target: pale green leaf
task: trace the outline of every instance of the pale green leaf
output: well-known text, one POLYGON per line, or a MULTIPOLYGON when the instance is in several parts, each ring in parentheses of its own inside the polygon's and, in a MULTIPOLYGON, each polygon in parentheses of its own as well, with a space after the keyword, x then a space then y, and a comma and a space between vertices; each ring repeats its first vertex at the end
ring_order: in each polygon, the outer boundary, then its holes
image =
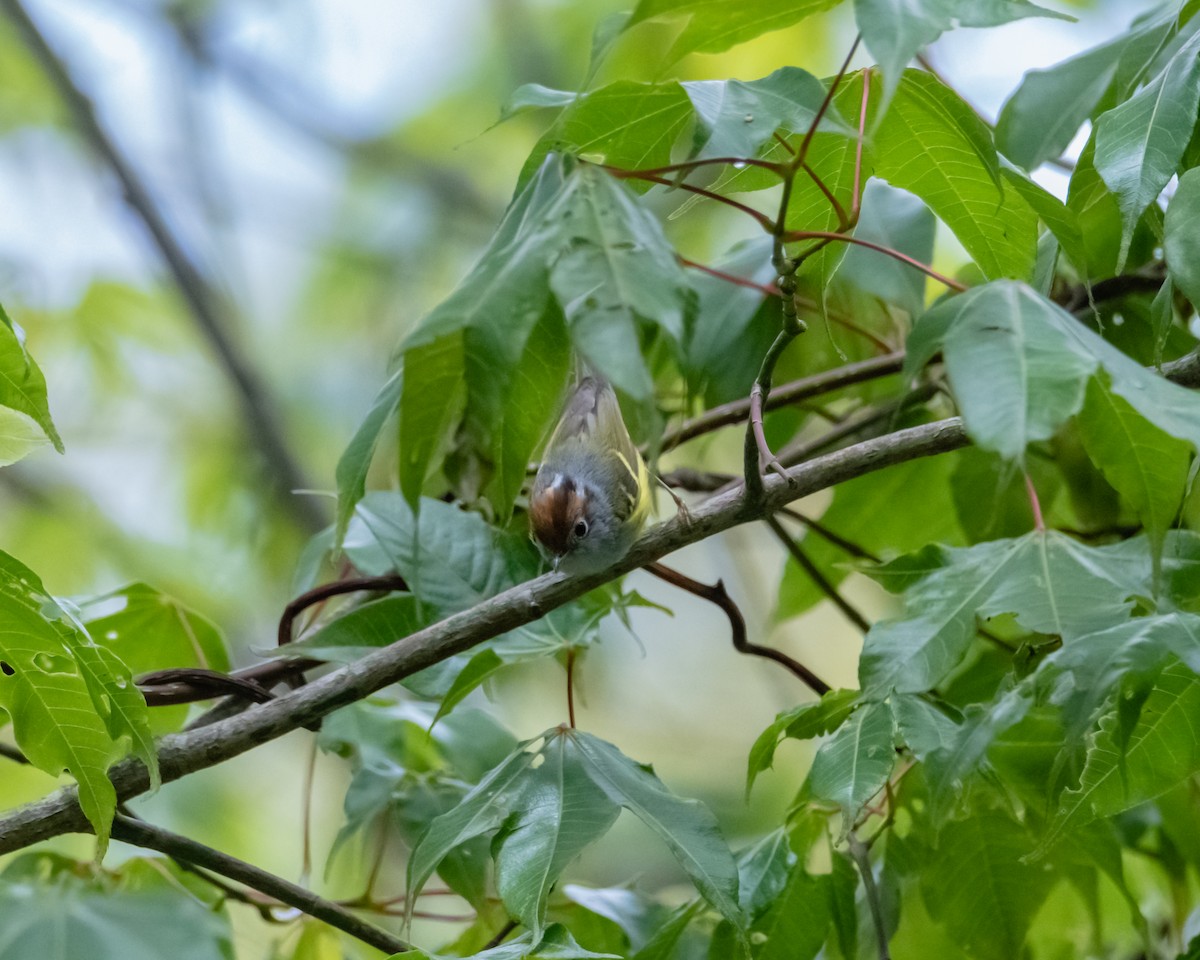
MULTIPOLYGON (((1166 213, 1165 224, 1164 254, 1169 270, 1170 281, 1194 304, 1200 303, 1200 168, 1193 168, 1181 176, 1166 213)), ((1169 309, 1171 301, 1164 297, 1165 306, 1169 309)))
POLYGON ((1134 96, 1105 113, 1097 120, 1095 130, 1095 167, 1109 188, 1117 197, 1122 219, 1122 239, 1117 261, 1118 273, 1123 268, 1135 226, 1146 208, 1155 201, 1174 173, 1192 134, 1200 104, 1200 37, 1200 32, 1191 37, 1174 55, 1159 75, 1134 96))
MULTIPOLYGON (((58 452, 64 452, 63 444, 51 418, 45 380, 41 370, 25 348, 22 331, 5 316, 5 323, 0 325, 0 406, 9 408, 30 418, 36 423, 58 452)), ((9 423, 9 432, 16 431, 16 424, 9 423)))
POLYGON ((720 833, 715 817, 699 801, 681 798, 671 793, 651 771, 626 757, 614 745, 576 730, 571 735, 576 740, 581 758, 588 774, 613 802, 630 811, 665 842, 706 900, 737 928, 743 928, 744 919, 738 900, 738 875, 736 863, 720 833))
POLYGON ((691 52, 717 53, 763 34, 790 26, 813 14, 832 8, 840 0, 747 0, 737 3, 729 3, 724 0, 641 0, 635 9, 627 28, 644 21, 661 17, 689 16, 687 24, 667 55, 671 62, 691 52))
POLYGON ((817 751, 807 782, 814 799, 837 804, 843 810, 845 831, 852 825, 862 808, 885 784, 895 764, 895 724, 890 708, 885 703, 868 703, 859 708, 817 751))
POLYGON ((541 932, 547 897, 565 867, 588 846, 607 832, 621 810, 585 771, 572 737, 563 732, 551 738, 541 752, 542 763, 525 778, 521 800, 493 845, 496 867, 496 888, 510 914, 536 935, 541 932))

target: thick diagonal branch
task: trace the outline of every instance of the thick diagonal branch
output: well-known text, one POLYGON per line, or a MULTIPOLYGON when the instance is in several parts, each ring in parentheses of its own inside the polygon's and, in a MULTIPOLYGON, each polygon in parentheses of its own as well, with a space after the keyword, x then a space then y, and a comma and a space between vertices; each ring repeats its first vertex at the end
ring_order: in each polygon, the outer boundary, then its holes
POLYGON ((267 464, 272 482, 283 506, 307 531, 316 532, 329 522, 316 498, 295 496, 291 492, 310 487, 284 439, 267 392, 255 372, 241 355, 227 332, 219 296, 201 273, 172 231, 152 195, 131 164, 101 124, 89 97, 80 89, 19 0, 0 0, 0 6, 63 98, 79 130, 118 178, 129 206, 143 222, 174 279, 198 329, 210 345, 237 394, 249 434, 267 464))
MULTIPOLYGON (((159 754, 162 779, 168 782, 222 762, 301 727, 424 668, 500 634, 536 620, 594 588, 686 546, 774 512, 791 501, 887 466, 956 449, 968 443, 960 419, 953 418, 876 438, 817 458, 788 471, 788 478, 766 477, 762 497, 751 502, 740 488, 715 497, 691 511, 689 521, 671 520, 648 531, 621 562, 606 571, 577 578, 553 572, 512 588, 484 602, 371 653, 303 687, 235 716, 161 740, 159 754)), ((0 821, 0 853, 12 851, 60 834, 88 829, 73 788, 69 787, 15 811, 0 821)), ((122 800, 140 794, 150 787, 146 770, 139 761, 128 759, 114 766, 109 773, 122 800)))

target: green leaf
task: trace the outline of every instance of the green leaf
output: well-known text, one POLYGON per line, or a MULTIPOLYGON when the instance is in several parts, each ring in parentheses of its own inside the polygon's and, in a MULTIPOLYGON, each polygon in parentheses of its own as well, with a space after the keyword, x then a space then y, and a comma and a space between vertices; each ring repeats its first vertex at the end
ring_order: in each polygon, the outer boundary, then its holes
POLYGON ((748 795, 758 774, 773 766, 774 754, 779 743, 786 738, 805 740, 820 736, 840 727, 851 714, 858 702, 858 690, 832 690, 823 695, 819 701, 802 704, 790 711, 780 713, 772 724, 759 735, 750 751, 749 758, 746 790, 748 795))
POLYGON ((994 26, 1027 17, 1044 16, 1067 19, 1071 17, 1035 5, 1024 0, 855 0, 855 19, 866 47, 877 60, 884 76, 884 102, 888 101, 906 67, 913 58, 942 34, 956 25, 971 27, 994 26))
POLYGON ((1020 625, 1033 632, 1075 638, 1127 619, 1132 606, 1128 598, 1146 589, 1140 570, 1130 564, 1124 548, 1089 547, 1053 531, 1029 534, 1017 539, 993 541, 962 549, 932 546, 869 572, 893 592, 905 591, 905 612, 900 618, 876 622, 867 635, 860 663, 860 683, 866 696, 880 696, 889 692, 916 693, 931 689, 963 658, 975 634, 977 619, 1015 613, 1020 625))
POLYGON ((1141 617, 1064 643, 1060 649, 1051 653, 1039 667, 1039 674, 1069 674, 1070 685, 1056 688, 1055 701, 1062 704, 1065 717, 1074 732, 1090 727, 1100 706, 1122 688, 1155 680, 1173 655, 1200 673, 1200 618, 1188 613, 1171 613, 1163 615, 1141 617))
POLYGON ((677 945, 691 923, 701 913, 704 902, 697 899, 676 909, 674 913, 659 928, 642 949, 632 956, 630 960, 671 960, 675 955, 677 945))
POLYGON ((467 424, 469 432, 478 428, 478 446, 489 453, 492 478, 485 490, 496 510, 496 519, 503 523, 511 516, 512 506, 525 481, 532 452, 550 430, 557 416, 570 365, 570 345, 558 304, 550 303, 525 340, 522 353, 508 362, 508 332, 499 327, 488 331, 481 330, 470 338, 465 372, 466 382, 472 385, 467 424))
POLYGON ((395 411, 400 401, 403 382, 402 369, 393 373, 378 392, 367 415, 339 459, 336 467, 337 509, 335 542, 340 543, 355 507, 365 493, 367 475, 384 426, 395 411))
MULTIPOLYGON (((45 379, 40 369, 25 348, 22 331, 5 314, 4 323, 0 324, 0 405, 25 415, 34 421, 60 454, 64 451, 63 444, 50 415, 45 379)), ((9 429, 12 433, 16 425, 10 421, 9 429)))
POLYGON ((573 173, 558 203, 550 227, 562 252, 552 267, 550 284, 565 312, 575 346, 585 359, 619 388, 641 402, 650 400, 653 388, 636 342, 638 320, 659 326, 677 345, 683 342, 683 319, 688 283, 659 222, 618 181, 593 165, 583 164, 573 173))
POLYGON ((856 898, 859 881, 857 869, 847 856, 834 852, 831 856, 831 895, 830 899, 832 922, 842 956, 846 958, 858 957, 858 912, 856 898))
POLYGON ((995 133, 997 146, 1003 154, 1016 164, 1030 171, 1062 155, 1084 122, 1089 118, 1113 83, 1121 56, 1132 37, 1124 33, 1116 39, 1046 68, 1031 70, 1025 73, 1019 86, 1004 104, 998 117, 995 133))
POLYGON ((872 149, 875 175, 920 197, 956 236, 987 277, 1030 277, 1036 256, 1036 218, 1028 206, 1006 203, 997 156, 987 127, 955 93, 927 72, 909 71, 902 76, 893 101, 877 126, 872 149))
POLYGON ((1137 94, 1108 111, 1097 120, 1095 130, 1095 167, 1109 188, 1117 197, 1122 219, 1122 239, 1117 261, 1117 271, 1122 271, 1136 224, 1147 207, 1154 202, 1174 173, 1191 136, 1200 102, 1200 34, 1194 34, 1174 55, 1159 75, 1137 94))
POLYGON ((345 553, 358 569, 371 576, 397 571, 421 601, 432 605, 439 613, 448 614, 465 609, 535 575, 541 562, 526 536, 494 529, 479 515, 436 500, 422 500, 419 528, 405 500, 398 494, 379 492, 368 494, 358 506, 344 542, 345 553))
POLYGON ((931 753, 951 747, 958 733, 959 724, 945 713, 924 699, 916 696, 893 695, 889 701, 899 736, 918 760, 924 761, 931 753))
MULTIPOLYGON (((1194 304, 1200 303, 1200 168, 1193 168, 1181 176, 1166 213, 1165 224, 1164 254, 1169 270, 1170 281, 1194 304)), ((1165 302, 1169 308, 1169 299, 1165 302)))
POLYGON ((436 452, 445 442, 456 421, 464 386, 464 341, 462 329, 454 329, 444 335, 408 348, 404 354, 404 369, 398 406, 399 414, 399 486, 411 509, 417 510, 425 482, 436 452))
POLYGON ((799 22, 809 16, 833 8, 840 0, 754 0, 733 4, 717 0, 640 0, 625 29, 644 21, 662 17, 689 16, 689 21, 666 56, 669 63, 693 52, 715 53, 723 51, 765 33, 785 28, 799 22))
POLYGON ((118 878, 88 877, 83 865, 52 853, 26 854, 11 862, 0 877, 0 914, 5 932, 0 939, 0 960, 76 960, 83 955, 92 960, 229 960, 233 957, 232 931, 224 909, 209 905, 203 898, 203 887, 193 890, 188 876, 161 859, 128 861, 121 866, 118 878))
POLYGON ((541 932, 547 897, 565 867, 595 840, 607 833, 621 810, 592 780, 581 761, 574 739, 564 732, 552 737, 540 754, 543 762, 525 778, 521 802, 494 843, 497 891, 511 915, 536 935, 541 932))
MULTIPOLYGON (((779 128, 789 132, 806 132, 815 119, 825 97, 825 87, 816 77, 797 67, 783 67, 766 77, 753 81, 725 80, 692 81, 682 84, 695 109, 697 123, 695 156, 704 158, 723 157, 754 157, 779 128)), ((855 133, 834 113, 827 113, 820 126, 820 130, 835 130, 852 137, 855 133)))
POLYGON ((670 793, 652 771, 626 757, 613 745, 583 732, 572 731, 582 761, 590 777, 613 801, 631 812, 665 842, 706 900, 740 931, 745 923, 738 901, 738 876, 736 863, 720 833, 716 819, 699 801, 680 798, 670 793))
POLYGON ((5 407, 0 407, 0 466, 7 466, 24 458, 36 450, 51 443, 43 430, 32 418, 18 411, 5 407))
MULTIPOLYGON (((139 582, 80 603, 80 615, 89 634, 97 644, 113 651, 134 675, 167 668, 194 666, 227 673, 230 664, 224 637, 211 621, 150 585, 139 582)), ((148 714, 152 728, 160 733, 178 730, 187 714, 187 705, 176 707, 157 707, 148 714)))
MULTIPOLYGON (((707 406, 714 406, 748 395, 758 371, 763 355, 778 331, 778 305, 766 299, 763 292, 699 271, 690 271, 688 278, 696 306, 695 316, 686 347, 685 364, 691 389, 703 394, 707 406)), ((771 263, 771 238, 764 236, 740 242, 712 266, 725 274, 747 279, 757 284, 773 284, 776 274, 771 263)))
POLYGON ((895 763, 895 726, 890 708, 884 703, 869 703, 859 708, 817 751, 807 782, 813 798, 837 804, 843 811, 843 831, 849 830, 862 808, 886 783, 895 763))
POLYGON ((935 339, 942 344, 947 372, 967 430, 975 443, 1010 460, 1021 460, 1029 443, 1050 438, 1064 422, 1082 408, 1087 381, 1098 365, 1097 357, 1073 345, 1056 326, 1057 316, 1047 323, 1048 302, 1023 285, 1005 283, 980 286, 929 311, 910 337, 911 348, 921 356, 927 355, 935 339))
POLYGON ((1112 393, 1102 378, 1093 378, 1088 386, 1086 402, 1079 419, 1080 433, 1088 455, 1109 482, 1132 507, 1146 529, 1156 570, 1167 529, 1173 525, 1183 500, 1191 458, 1191 448, 1148 422, 1124 399, 1112 393))
POLYGON ((792 871, 783 890, 770 910, 754 928, 755 942, 762 944, 754 953, 755 960, 812 960, 818 953, 824 943, 832 919, 831 904, 831 880, 829 875, 808 875, 801 862, 792 871))
POLYGON ((1030 837, 1020 825, 1000 812, 984 812, 946 825, 940 833, 937 853, 922 871, 921 886, 924 900, 931 916, 945 926, 948 935, 982 960, 1008 960, 1021 955, 1026 943, 1026 933, 1033 916, 1042 905, 1056 876, 1038 864, 1029 865, 1021 861, 1031 850, 1030 837))
POLYGON ((434 819, 413 848, 407 866, 405 923, 410 924, 416 900, 421 890, 445 857, 455 848, 472 839, 495 831, 516 809, 525 788, 525 775, 537 755, 526 750, 527 743, 523 743, 469 792, 457 806, 434 819))
POLYGON ((1164 431, 1200 449, 1200 397, 1147 370, 1057 306, 1024 285, 1003 281, 980 286, 947 301, 924 315, 909 339, 908 371, 918 368, 940 347, 944 354, 948 375, 968 433, 977 444, 1011 459, 1020 459, 1027 443, 1047 438, 1082 407, 1088 378, 1101 366, 1109 375, 1112 389, 1146 419, 1164 431))
POLYGON ((1064 252, 1079 269, 1087 270, 1087 250, 1076 213, 1055 196, 1002 158, 1002 176, 1006 189, 1010 188, 1032 209, 1058 242, 1064 252))
POLYGON ((1099 731, 1090 749, 1077 787, 1063 793, 1039 850, 1045 852, 1067 831, 1091 821, 1125 811, 1168 790, 1200 770, 1200 682, 1193 669, 1176 662, 1159 674, 1131 732, 1125 737, 1117 709, 1101 720, 1099 731))
POLYGON ((739 887, 739 898, 742 910, 746 917, 752 921, 759 917, 777 898, 787 882, 792 868, 797 859, 790 848, 788 832, 782 828, 773 831, 738 855, 739 887))
POLYGON ((0 554, 0 662, 6 667, 0 675, 0 704, 10 715, 17 744, 34 765, 55 777, 68 770, 78 783, 80 804, 98 838, 98 857, 104 854, 116 803, 115 792, 106 772, 111 762, 121 755, 114 738, 129 734, 138 753, 157 777, 157 772, 144 701, 140 704, 128 670, 114 657, 106 656, 49 596, 36 575, 7 554, 0 554))
POLYGON ((560 108, 568 106, 580 96, 574 92, 553 89, 537 83, 526 83, 518 87, 503 104, 497 125, 513 117, 533 110, 547 108, 560 108))
POLYGON ((645 84, 622 80, 602 87, 579 98, 564 112, 555 125, 536 145, 525 165, 519 181, 522 185, 532 176, 548 153, 559 152, 574 154, 628 169, 655 168, 670 163, 672 148, 694 117, 693 105, 679 83, 645 84))
MULTIPOLYGON (((859 221, 854 229, 854 237, 902 252, 921 263, 932 263, 936 222, 928 207, 919 198, 872 178, 863 191, 859 221)), ((926 278, 920 271, 887 255, 856 245, 849 245, 835 272, 835 276, 845 280, 864 292, 896 305, 915 318, 924 310, 926 278)))

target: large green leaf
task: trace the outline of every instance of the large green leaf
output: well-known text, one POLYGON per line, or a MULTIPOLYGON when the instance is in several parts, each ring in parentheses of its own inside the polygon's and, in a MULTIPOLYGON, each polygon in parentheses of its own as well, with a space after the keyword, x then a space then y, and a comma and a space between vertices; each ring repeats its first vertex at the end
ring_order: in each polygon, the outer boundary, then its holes
POLYGON ((921 889, 930 915, 944 925, 952 938, 982 960, 1007 960, 1022 955, 1029 924, 1056 878, 1040 865, 1021 862, 1033 847, 1029 836, 1019 824, 1000 812, 984 812, 946 825, 940 832, 937 850, 921 872, 921 889))
POLYGON ((843 811, 843 830, 848 831, 864 806, 885 784, 895 764, 895 723, 888 704, 876 702, 863 705, 817 751, 807 782, 813 799, 837 804, 843 811))
MULTIPOLYGON (((796 67, 783 67, 766 77, 755 81, 713 80, 684 82, 683 86, 695 108, 697 124, 696 139, 698 157, 754 157, 779 128, 791 132, 806 132, 815 119, 825 97, 825 87, 816 77, 796 67)), ((836 113, 827 113, 821 124, 821 130, 838 130, 849 137, 855 134, 836 113)))
POLYGON ((688 22, 672 46, 667 58, 674 60, 692 52, 719 52, 763 34, 790 26, 813 14, 835 7, 840 0, 748 0, 738 3, 728 3, 723 0, 640 0, 627 24, 626 29, 646 20, 662 17, 688 16, 688 22))
POLYGON ((639 320, 659 326, 677 345, 683 343, 683 320, 688 284, 659 223, 623 185, 595 166, 582 164, 569 179, 546 223, 560 252, 552 267, 550 284, 565 313, 575 347, 589 363, 615 385, 640 401, 649 401, 653 388, 636 342, 639 320))
POLYGON ((1095 166, 1108 187, 1117 197, 1122 219, 1122 236, 1117 268, 1119 273, 1123 267, 1136 224, 1147 207, 1154 202, 1175 172, 1196 124, 1197 108, 1200 104, 1200 32, 1181 46, 1162 71, 1139 93, 1108 111, 1097 120, 1095 130, 1095 166))
POLYGON ((860 664, 860 684, 868 696, 880 696, 892 691, 915 693, 930 689, 958 664, 974 637, 978 619, 1014 613, 1021 625, 1032 632, 1075 638, 1127 618, 1133 605, 1129 599, 1147 587, 1141 564, 1131 561, 1127 548, 1088 547, 1053 531, 957 549, 931 546, 870 572, 893 592, 905 592, 905 613, 899 618, 876 622, 867 635, 860 664))
POLYGON ((998 159, 987 127, 955 93, 928 73, 909 71, 903 75, 887 113, 880 120, 873 141, 874 174, 920 197, 957 237, 987 277, 1027 278, 1033 269, 1037 243, 1036 218, 1028 206, 1006 203, 1000 176, 998 159))
POLYGON ((801 862, 791 871, 786 884, 768 913, 754 927, 753 934, 756 947, 753 955, 756 960, 811 960, 816 957, 825 941, 831 922, 831 879, 829 875, 811 875, 804 870, 804 866, 801 862))
POLYGON ((1134 509, 1146 529, 1156 566, 1167 529, 1172 526, 1179 511, 1187 483, 1192 450, 1187 443, 1175 438, 1146 421, 1127 401, 1111 392, 1103 378, 1092 378, 1088 386, 1086 402, 1079 418, 1080 434, 1089 456, 1110 483, 1134 509))
POLYGON ((83 628, 48 595, 36 574, 8 555, 0 553, 0 703, 11 719, 17 744, 34 765, 56 777, 67 771, 79 782, 79 802, 97 836, 100 855, 105 850, 117 797, 106 772, 111 762, 121 756, 118 741, 128 736, 135 753, 148 765, 153 783, 157 783, 157 762, 145 704, 135 688, 128 668, 109 650, 94 643, 83 628))
POLYGON ((408 348, 404 355, 404 377, 393 376, 400 381, 399 412, 399 476, 400 488, 411 508, 417 510, 426 479, 438 449, 443 444, 456 422, 463 399, 465 381, 464 342, 463 329, 453 329, 446 333, 408 348))
POLYGON ((1138 47, 1148 38, 1156 43, 1169 22, 1159 21, 1119 35, 1110 41, 1049 67, 1027 71, 1018 87, 1002 107, 996 126, 996 146, 1013 162, 1030 171, 1062 154, 1084 122, 1089 118, 1113 85, 1123 56, 1131 46, 1138 47))
POLYGON ((9 408, 32 419, 59 452, 63 452, 63 444, 50 416, 45 379, 40 369, 25 348, 22 331, 0 310, 4 322, 0 322, 0 406, 9 408))
POLYGON ((614 746, 587 733, 575 731, 570 734, 576 741, 581 759, 589 776, 612 801, 630 811, 665 842, 707 901, 739 930, 744 926, 744 918, 738 900, 738 873, 736 863, 721 835, 715 818, 700 801, 681 798, 669 792, 650 769, 627 758, 614 746))
POLYGON ((400 400, 403 384, 403 368, 393 373, 379 390, 368 413, 338 460, 335 473, 337 495, 336 540, 341 540, 356 505, 365 493, 367 476, 384 427, 396 410, 400 400))
POLYGON ((670 163, 672 148, 694 117, 693 105, 679 83, 645 84, 622 80, 602 87, 575 100, 534 148, 522 171, 520 182, 525 183, 548 153, 555 151, 576 154, 627 169, 656 168, 670 163))
POLYGON ((1025 0, 855 0, 855 15, 857 24, 867 48, 877 60, 885 78, 885 102, 911 60, 944 32, 956 25, 971 27, 993 26, 1031 16, 1046 16, 1071 19, 1065 15, 1039 7, 1025 0))
POLYGON ((78 960, 82 957, 97 960, 232 960, 234 954, 230 922, 223 908, 207 903, 207 887, 164 859, 130 861, 122 865, 117 878, 98 876, 90 878, 82 865, 54 854, 27 854, 9 864, 0 879, 0 960, 78 960))
POLYGON ((541 563, 527 537, 493 528, 479 515, 436 500, 423 500, 419 522, 400 494, 376 492, 366 496, 358 506, 344 542, 344 550, 357 569, 372 576, 398 572, 417 596, 443 614, 458 612, 533 576, 541 563))
POLYGON ((527 776, 520 804, 495 841, 496 887, 510 914, 536 935, 541 932, 547 897, 566 865, 594 841, 608 832, 621 809, 593 782, 580 760, 574 738, 564 732, 552 737, 541 753, 543 762, 527 776))
POLYGON ((950 381, 968 432, 977 444, 1012 459, 1021 459, 1027 443, 1047 438, 1082 407, 1088 379, 1101 367, 1109 374, 1112 392, 1125 400, 1137 413, 1164 431, 1200 449, 1200 397, 1147 370, 1057 306, 1023 284, 1001 281, 975 288, 927 312, 909 338, 908 370, 919 368, 937 349, 942 349, 950 381))
POLYGON ((889 700, 899 737, 918 759, 923 761, 934 752, 948 748, 954 741, 960 725, 955 720, 920 696, 894 695, 889 700))
POLYGON ((1183 174, 1167 209, 1165 221, 1164 255, 1169 269, 1171 281, 1194 304, 1200 303, 1200 168, 1195 168, 1183 174))
POLYGON ((1118 707, 1101 721, 1099 732, 1091 746, 1077 787, 1061 794, 1057 810, 1040 847, 1045 850, 1067 832, 1096 818, 1114 815, 1169 790, 1200 770, 1200 680, 1192 668, 1178 662, 1162 671, 1145 701, 1134 728, 1125 734, 1118 707))
POLYGON ((525 791, 526 775, 537 754, 526 750, 527 744, 523 743, 469 792, 457 806, 432 820, 414 847, 407 863, 406 900, 406 923, 411 921, 412 911, 421 890, 445 857, 455 848, 476 837, 495 832, 517 808, 525 791))

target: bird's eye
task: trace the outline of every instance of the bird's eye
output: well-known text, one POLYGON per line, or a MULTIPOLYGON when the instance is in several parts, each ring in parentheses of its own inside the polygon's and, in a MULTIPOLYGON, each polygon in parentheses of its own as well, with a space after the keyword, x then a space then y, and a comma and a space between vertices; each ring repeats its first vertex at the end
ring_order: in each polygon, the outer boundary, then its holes
POLYGON ((573 529, 574 535, 578 538, 582 538, 586 536, 589 530, 589 526, 586 520, 580 519, 576 523, 573 529))

